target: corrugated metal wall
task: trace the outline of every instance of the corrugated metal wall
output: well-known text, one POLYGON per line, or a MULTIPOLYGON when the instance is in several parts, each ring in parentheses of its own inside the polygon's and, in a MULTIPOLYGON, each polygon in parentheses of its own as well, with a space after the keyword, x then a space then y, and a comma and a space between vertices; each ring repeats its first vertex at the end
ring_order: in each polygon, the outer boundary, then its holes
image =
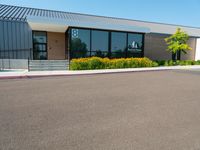
POLYGON ((18 21, 0 20, 0 58, 20 59, 28 59, 28 58, 32 59, 32 31, 29 26, 27 22, 18 21))

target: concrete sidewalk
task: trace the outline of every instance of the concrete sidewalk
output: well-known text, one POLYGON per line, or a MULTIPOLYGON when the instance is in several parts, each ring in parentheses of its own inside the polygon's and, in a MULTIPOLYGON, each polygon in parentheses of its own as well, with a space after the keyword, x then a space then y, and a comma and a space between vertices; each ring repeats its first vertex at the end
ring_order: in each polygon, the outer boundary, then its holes
POLYGON ((67 70, 65 71, 36 71, 28 72, 28 70, 23 70, 4 72, 0 72, 0 79, 8 79, 23 78, 40 77, 57 76, 62 76, 79 75, 85 75, 100 74, 117 73, 137 72, 151 71, 155 71, 172 70, 177 70, 194 69, 200 69, 200 65, 195 65, 193 66, 175 66, 159 67, 143 68, 139 68, 113 69, 95 70, 90 70, 72 71, 67 70))

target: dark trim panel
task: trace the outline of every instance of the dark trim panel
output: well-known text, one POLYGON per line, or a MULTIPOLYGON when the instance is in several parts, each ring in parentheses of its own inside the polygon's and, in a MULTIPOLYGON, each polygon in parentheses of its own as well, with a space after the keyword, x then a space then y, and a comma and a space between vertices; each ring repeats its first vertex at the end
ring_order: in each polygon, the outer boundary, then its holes
POLYGON ((108 35, 109 33, 108 37, 109 35, 108 40, 108 57, 111 58, 111 54, 112 54, 111 50, 112 44, 112 32, 113 32, 115 31, 110 32, 112 31, 107 31, 109 32, 108 35))
POLYGON ((144 33, 138 32, 134 32, 128 31, 130 32, 126 31, 112 30, 101 29, 93 28, 79 27, 73 26, 69 26, 69 30, 71 28, 77 29, 81 29, 92 30, 102 31, 113 32, 118 32, 127 33, 140 34, 146 34, 144 33))
POLYGON ((142 44, 143 42, 142 47, 142 57, 144 57, 144 53, 145 45, 145 34, 143 34, 142 44))

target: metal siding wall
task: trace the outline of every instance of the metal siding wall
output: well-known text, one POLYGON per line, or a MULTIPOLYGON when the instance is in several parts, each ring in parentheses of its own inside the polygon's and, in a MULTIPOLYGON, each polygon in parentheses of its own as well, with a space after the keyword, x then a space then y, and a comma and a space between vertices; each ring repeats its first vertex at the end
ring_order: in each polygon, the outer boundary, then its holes
MULTIPOLYGON (((20 49, 26 49, 24 47, 24 43, 23 30, 23 26, 20 22, 19 26, 19 30, 18 34, 20 35, 20 49)), ((25 57, 23 52, 22 51, 21 56, 24 60, 24 56, 25 57)))
POLYGON ((0 50, 4 49, 3 48, 3 41, 2 43, 3 39, 3 25, 4 24, 0 23, 0 50))
MULTIPOLYGON (((3 35, 4 49, 4 50, 8 50, 8 42, 7 44, 8 40, 8 35, 7 22, 3 22, 3 33, 4 31, 3 35)), ((4 52, 3 55, 3 57, 8 58, 8 52, 4 52)))
MULTIPOLYGON (((16 27, 14 22, 12 22, 12 36, 13 38, 12 43, 12 47, 13 49, 17 47, 17 40, 15 32, 16 34, 16 27)), ((17 54, 18 53, 14 52, 13 57, 16 58, 17 58, 17 54)))
POLYGON ((0 58, 10 58, 21 59, 25 59, 29 58, 32 59, 32 56, 30 56, 31 52, 30 51, 32 48, 32 31, 29 26, 28 23, 24 22, 14 21, 0 20, 0 58), (4 52, 7 51, 6 53, 4 52), (9 50, 9 54, 8 52, 9 50))
MULTIPOLYGON (((12 33, 12 29, 11 22, 9 22, 7 23, 8 35, 7 41, 8 45, 8 50, 11 51, 13 48, 13 42, 12 44, 13 39, 12 41, 13 38, 9 38, 13 36, 11 35, 12 33)), ((13 56, 13 53, 11 52, 8 52, 8 58, 13 58, 12 54, 13 56)))
POLYGON ((8 34, 7 40, 8 46, 8 50, 12 50, 12 45, 14 45, 10 42, 12 42, 12 38, 9 37, 13 37, 11 35, 12 31, 11 22, 7 22, 7 32, 8 30, 7 34, 8 34))
MULTIPOLYGON (((3 42, 3 25, 4 24, 0 23, 0 51, 3 50, 4 45, 3 42)), ((1 54, 0 52, 0 58, 4 57, 3 56, 2 52, 1 54)))
MULTIPOLYGON (((24 41, 25 41, 24 44, 25 49, 27 46, 28 48, 28 38, 29 40, 28 36, 28 32, 24 32, 24 37, 26 37, 24 41)), ((26 25, 24 23, 24 28, 26 28, 26 25)))
POLYGON ((20 30, 19 25, 21 23, 17 22, 16 23, 15 27, 16 25, 16 31, 15 35, 16 35, 17 42, 16 45, 17 43, 16 49, 20 49, 20 36, 19 32, 20 34, 19 28, 20 30))
POLYGON ((33 59, 33 46, 32 33, 32 29, 28 26, 30 25, 26 24, 28 29, 28 33, 27 31, 28 37, 28 44, 31 48, 31 52, 30 50, 31 53, 30 54, 31 58, 29 59, 33 59))
POLYGON ((20 45, 21 49, 25 49, 24 44, 25 40, 23 39, 25 39, 23 35, 24 31, 23 26, 23 24, 20 24, 20 31, 19 29, 20 35, 20 45))
POLYGON ((3 33, 4 38, 3 36, 4 42, 4 49, 7 50, 8 48, 8 42, 7 44, 8 38, 8 33, 7 22, 3 22, 3 29, 4 35, 3 33))

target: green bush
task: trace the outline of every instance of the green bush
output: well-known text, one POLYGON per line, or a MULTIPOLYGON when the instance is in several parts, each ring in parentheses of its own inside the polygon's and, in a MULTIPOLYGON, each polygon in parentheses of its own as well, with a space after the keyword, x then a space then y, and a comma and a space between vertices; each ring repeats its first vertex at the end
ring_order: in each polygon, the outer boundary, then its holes
POLYGON ((89 69, 93 70, 94 69, 104 69, 105 67, 105 65, 101 59, 102 58, 94 57, 90 59, 88 59, 88 68, 85 68, 89 70, 89 69))
POLYGON ((73 63, 70 63, 70 68, 73 68, 73 70, 86 70, 89 66, 89 65, 85 59, 85 61, 81 61, 77 59, 76 61, 73 61, 73 63))
POLYGON ((195 60, 195 65, 200 65, 200 60, 196 61, 195 60))
POLYGON ((73 59, 70 64, 70 70, 85 70, 104 69, 111 69, 130 68, 135 68, 148 67, 167 66, 175 66, 196 65, 200 65, 200 59, 199 61, 187 60, 174 61, 170 60, 152 61, 150 59, 146 58, 127 58, 113 59, 94 57, 90 57, 92 58, 87 58, 73 59))
POLYGON ((159 61, 155 61, 157 62, 159 66, 177 66, 181 65, 179 66, 193 65, 200 65, 200 61, 186 60, 176 60, 178 61, 167 60, 165 61, 163 60, 159 61))
POLYGON ((103 69, 112 69, 127 68, 131 68, 148 67, 154 67, 158 66, 158 63, 156 62, 154 62, 147 58, 128 58, 112 59, 104 58, 94 57, 90 57, 92 58, 87 58, 73 59, 70 64, 70 70, 86 70, 103 69))
POLYGON ((158 61, 154 61, 160 66, 164 66, 166 61, 165 60, 162 60, 158 61))

